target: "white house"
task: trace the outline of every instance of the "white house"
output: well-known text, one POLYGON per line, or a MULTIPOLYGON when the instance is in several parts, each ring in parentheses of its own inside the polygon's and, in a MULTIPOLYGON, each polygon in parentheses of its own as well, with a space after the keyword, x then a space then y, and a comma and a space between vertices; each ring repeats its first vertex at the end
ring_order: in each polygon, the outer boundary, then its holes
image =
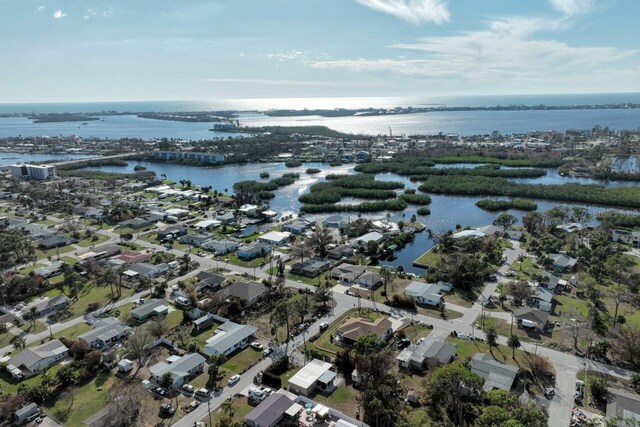
POLYGON ((207 230, 205 231, 210 231, 216 228, 222 224, 222 222, 217 220, 202 220, 204 221, 200 221, 194 225, 194 227, 202 231, 207 230))
POLYGON ((291 232, 285 232, 271 231, 259 237, 259 241, 268 244, 276 246, 281 246, 287 243, 291 236, 291 232))
POLYGON ((208 339, 204 349, 204 353, 209 356, 222 354, 229 355, 237 350, 245 348, 249 343, 254 334, 257 332, 257 328, 249 325, 242 325, 229 321, 216 328, 214 336, 208 339))
POLYGON ((150 381, 156 384, 160 384, 165 375, 169 373, 171 380, 171 386, 177 389, 186 383, 190 379, 203 372, 204 368, 205 358, 201 355, 197 353, 190 353, 180 357, 167 359, 167 362, 159 362, 150 368, 150 381))
POLYGON ((374 231, 368 233, 353 240, 352 243, 353 246, 367 246, 370 241, 375 241, 373 242, 380 243, 384 239, 384 235, 378 232, 374 231))
POLYGON ((411 282, 405 290, 404 294, 413 298, 417 304, 423 304, 438 307, 442 304, 444 304, 444 299, 442 295, 442 290, 440 286, 436 284, 431 284, 419 282, 411 282))
POLYGON ((6 368, 14 379, 18 380, 30 377, 47 368, 57 363, 68 356, 68 348, 60 341, 56 339, 37 346, 25 349, 9 360, 6 368))
POLYGON ((307 396, 317 389, 323 392, 331 392, 335 387, 334 380, 337 375, 332 369, 332 364, 315 359, 308 363, 302 368, 292 377, 288 381, 288 389, 292 392, 307 396))
POLYGON ((105 348, 125 338, 130 334, 131 328, 115 318, 110 317, 108 318, 100 319, 93 325, 94 329, 78 336, 78 339, 83 341, 93 348, 105 348))

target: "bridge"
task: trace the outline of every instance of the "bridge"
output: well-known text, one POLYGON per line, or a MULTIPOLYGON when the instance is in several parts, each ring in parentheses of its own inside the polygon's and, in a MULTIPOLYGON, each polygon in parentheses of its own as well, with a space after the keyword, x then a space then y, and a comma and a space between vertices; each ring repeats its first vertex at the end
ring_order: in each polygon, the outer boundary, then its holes
POLYGON ((85 158, 74 159, 72 160, 54 161, 46 162, 46 164, 56 166, 60 166, 69 165, 91 161, 99 160, 120 159, 125 159, 136 156, 145 156, 149 153, 145 152, 131 152, 127 153, 123 153, 114 155, 104 156, 100 156, 85 158))

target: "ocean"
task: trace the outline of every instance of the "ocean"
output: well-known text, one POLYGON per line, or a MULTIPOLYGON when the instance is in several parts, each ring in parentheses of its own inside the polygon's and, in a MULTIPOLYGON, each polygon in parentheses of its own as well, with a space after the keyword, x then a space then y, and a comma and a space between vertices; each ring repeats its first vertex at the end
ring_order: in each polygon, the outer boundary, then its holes
MULTIPOLYGON (((0 114, 21 113, 69 113, 140 112, 156 111, 161 112, 228 110, 244 111, 239 116, 240 125, 251 126, 275 125, 280 126, 325 126, 342 132, 369 135, 407 135, 449 133, 457 133, 464 136, 489 133, 496 131, 506 134, 523 133, 538 130, 590 129, 596 125, 618 130, 635 130, 640 128, 640 109, 523 110, 497 111, 437 111, 425 113, 378 116, 323 117, 315 116, 270 117, 258 112, 272 109, 305 109, 356 108, 376 107, 385 108, 415 106, 482 107, 520 105, 537 105, 564 106, 620 104, 629 103, 640 104, 640 93, 614 94, 533 95, 447 97, 380 97, 236 99, 205 101, 172 101, 35 104, 0 104, 0 114)), ((46 123, 37 124, 23 117, 0 118, 0 137, 31 136, 79 136, 85 138, 109 138, 114 139, 130 137, 153 139, 166 137, 190 140, 225 138, 236 134, 209 131, 210 123, 173 122, 138 118, 134 115, 104 116, 98 121, 89 121, 85 126, 78 122, 46 123)))

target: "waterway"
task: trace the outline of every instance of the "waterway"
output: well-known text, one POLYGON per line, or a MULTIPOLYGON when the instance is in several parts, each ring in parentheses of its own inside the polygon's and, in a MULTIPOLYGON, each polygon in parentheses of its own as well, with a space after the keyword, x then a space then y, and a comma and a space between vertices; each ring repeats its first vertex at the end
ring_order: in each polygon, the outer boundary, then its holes
MULTIPOLYGON (((97 170, 122 173, 133 172, 135 166, 139 165, 155 172, 159 178, 165 178, 177 181, 184 179, 191 180, 194 185, 209 186, 218 191, 231 191, 234 183, 241 180, 260 180, 260 173, 268 171, 271 180, 288 172, 298 172, 302 176, 292 185, 283 187, 276 192, 276 197, 269 202, 271 208, 284 215, 297 213, 300 206, 297 198, 307 191, 311 185, 325 180, 326 175, 330 173, 353 173, 354 164, 334 167, 321 163, 309 163, 297 168, 286 168, 283 163, 259 163, 243 165, 230 165, 219 167, 199 167, 160 163, 130 161, 126 167, 108 166, 90 168, 97 170), (305 174, 306 169, 311 167, 321 169, 320 173, 312 175, 305 174)), ((432 215, 425 217, 418 216, 418 221, 424 223, 427 228, 439 233, 455 228, 458 224, 464 226, 481 226, 489 224, 502 212, 490 212, 477 208, 475 204, 481 197, 438 195, 431 194, 432 203, 428 206, 432 215)), ((425 273, 422 269, 412 266, 412 261, 434 245, 425 232, 416 234, 414 241, 398 253, 395 260, 383 263, 392 266, 402 265, 408 272, 425 273)), ((555 169, 549 168, 545 177, 533 179, 523 179, 519 181, 543 184, 559 184, 570 182, 611 186, 628 185, 639 185, 633 182, 605 182, 588 178, 568 178, 559 175, 555 169)), ((539 212, 558 206, 585 206, 593 215, 607 209, 601 206, 583 205, 542 200, 537 200, 539 212)), ((402 181, 406 188, 417 188, 419 184, 412 182, 406 177, 393 174, 379 174, 376 179, 388 181, 402 181)), ((408 221, 417 211, 417 206, 410 206, 403 212, 390 212, 390 219, 408 221)), ((386 219, 386 213, 362 214, 362 216, 374 219, 386 219)), ((513 215, 520 220, 526 212, 511 210, 506 212, 513 215)), ((447 167, 474 167, 478 165, 454 165, 447 167)), ((350 213, 350 220, 356 219, 359 215, 350 213)), ((357 200, 345 200, 345 202, 357 202, 357 200)))
POLYGON ((51 161, 53 160, 58 161, 87 158, 96 157, 95 155, 81 154, 56 154, 22 153, 4 152, 0 151, 0 166, 4 166, 19 163, 29 163, 51 161))

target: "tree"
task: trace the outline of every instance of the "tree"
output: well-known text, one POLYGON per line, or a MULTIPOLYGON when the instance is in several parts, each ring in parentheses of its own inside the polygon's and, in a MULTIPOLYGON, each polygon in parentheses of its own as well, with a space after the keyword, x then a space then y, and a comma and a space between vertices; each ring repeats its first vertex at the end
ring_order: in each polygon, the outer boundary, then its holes
POLYGON ((613 326, 617 326, 616 325, 618 318, 618 314, 619 306, 624 303, 628 301, 630 297, 628 290, 620 284, 615 284, 617 285, 612 286, 610 291, 610 295, 613 301, 614 301, 615 307, 613 319, 613 326))
POLYGON ((164 336, 168 332, 168 328, 167 323, 164 318, 155 318, 148 322, 147 327, 149 332, 154 338, 158 339, 164 336))
POLYGON ((519 263, 519 271, 522 271, 523 265, 523 263, 526 259, 526 255, 522 254, 521 254, 519 255, 518 255, 517 259, 519 263))
POLYGON ((524 281, 520 281, 516 282, 510 282, 507 286, 507 295, 511 296, 513 300, 513 304, 516 306, 520 306, 529 297, 534 295, 534 291, 528 283, 524 281))
POLYGON ((542 410, 538 409, 534 403, 521 403, 516 395, 503 390, 492 390, 486 393, 486 404, 481 407, 481 412, 478 418, 474 424, 475 427, 492 427, 496 426, 507 427, 535 427, 548 425, 547 416, 542 410))
POLYGON ((553 372, 553 368, 549 359, 543 356, 535 354, 526 353, 527 356, 525 360, 526 365, 530 371, 534 378, 541 379, 547 378, 551 376, 553 372))
POLYGON ((394 427, 402 424, 404 414, 398 411, 402 404, 402 391, 398 379, 392 370, 395 360, 387 351, 383 351, 365 356, 355 355, 356 368, 358 372, 360 394, 360 401, 364 410, 363 421, 372 426, 394 427))
POLYGON ((226 360, 226 356, 223 354, 219 355, 214 355, 209 358, 209 363, 207 371, 208 375, 207 386, 213 388, 217 388, 218 382, 222 379, 222 375, 219 369, 226 360))
POLYGON ((512 359, 515 359, 515 350, 519 348, 521 345, 520 339, 519 339, 518 335, 511 333, 508 337, 507 341, 507 345, 512 349, 512 359))
POLYGON ((287 331, 286 341, 288 341, 290 337, 290 332, 291 310, 290 306, 289 301, 285 300, 280 300, 275 306, 271 314, 270 319, 270 323, 276 327, 282 326, 286 326, 286 333, 287 331))
POLYGON ((378 337, 375 333, 369 333, 359 337, 355 342, 352 347, 355 352, 361 355, 369 355, 373 353, 380 348, 381 343, 378 337))
POLYGON ((26 342, 25 338, 17 336, 18 337, 13 338, 12 343, 13 347, 18 351, 24 350, 25 346, 26 346, 26 342))
POLYGON ((509 214, 503 214, 505 213, 501 214, 493 221, 493 225, 499 226, 504 228, 505 230, 510 228, 512 226, 517 223, 518 219, 514 216, 509 214))
POLYGON ((380 270, 380 275, 382 279, 383 283, 383 288, 387 301, 389 300, 388 293, 388 285, 393 282, 395 275, 393 270, 387 267, 382 267, 380 270))
POLYGON ((294 259, 299 257, 303 263, 305 258, 310 258, 313 253, 313 249, 310 244, 306 241, 301 241, 292 246, 291 252, 291 257, 294 259))
POLYGON ((379 247, 378 243, 374 240, 369 240, 371 241, 368 241, 366 246, 367 250, 367 255, 371 257, 377 257, 379 251, 379 247))
POLYGON ((149 351, 147 347, 152 341, 152 336, 148 330, 149 329, 143 327, 136 330, 136 332, 129 336, 125 344, 126 355, 130 358, 137 360, 138 364, 135 375, 142 366, 145 358, 149 351))
POLYGON ((143 407, 140 403, 148 396, 148 392, 141 382, 134 380, 116 382, 110 389, 107 398, 107 406, 109 415, 108 426, 112 427, 131 426, 136 425, 138 420, 142 418, 141 408, 143 407))
POLYGON ((619 285, 620 285, 624 277, 629 273, 630 269, 634 266, 634 262, 629 258, 623 254, 617 254, 607 258, 606 263, 606 270, 610 277, 619 285))
POLYGON ((453 425, 460 426, 472 422, 475 417, 475 403, 480 402, 484 380, 457 361, 435 369, 425 382, 424 397, 440 420, 444 416, 450 420, 453 425))
POLYGON ((618 360, 627 364, 632 367, 636 368, 640 367, 640 326, 631 324, 627 324, 623 325, 618 325, 611 330, 612 340, 612 352, 618 360))
POLYGON ((319 284, 315 289, 314 296, 314 300, 316 304, 321 306, 322 312, 327 312, 327 304, 331 301, 332 297, 332 289, 329 285, 323 284, 319 284))
POLYGON ((492 348, 497 345, 498 335, 496 330, 495 327, 491 326, 492 327, 487 327, 485 330, 485 337, 486 341, 489 346, 490 350, 490 352, 492 352, 492 348))
POLYGON ((323 258, 327 256, 328 252, 327 245, 333 242, 333 238, 327 229, 323 227, 318 226, 315 230, 311 235, 309 239, 309 243, 317 255, 323 258))

